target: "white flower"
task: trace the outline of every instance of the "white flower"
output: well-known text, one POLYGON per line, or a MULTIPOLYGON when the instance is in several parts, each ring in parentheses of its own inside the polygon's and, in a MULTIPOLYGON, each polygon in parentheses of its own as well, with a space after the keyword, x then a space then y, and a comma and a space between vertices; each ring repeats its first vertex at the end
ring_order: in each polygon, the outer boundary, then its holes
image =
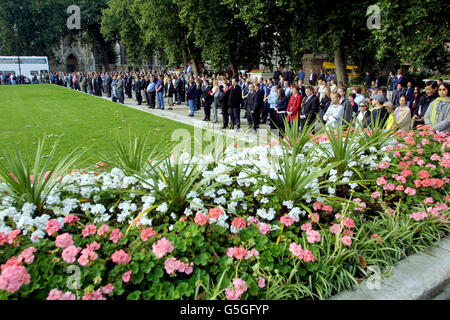
POLYGON ((345 176, 343 177, 352 177, 353 175, 353 171, 349 170, 346 170, 343 175, 345 176))
POLYGON ((193 213, 191 209, 190 208, 186 208, 184 212, 184 215, 189 216, 191 216, 193 213))
POLYGON ((337 174, 338 173, 336 169, 331 169, 329 173, 330 173, 331 176, 333 176, 337 174))
POLYGON ((289 215, 293 218, 295 222, 299 222, 299 216, 302 212, 298 207, 294 207, 289 213, 289 215))
POLYGON ((330 195, 334 195, 336 192, 336 190, 334 188, 330 187, 328 188, 328 192, 330 195))
POLYGON ((167 189, 167 185, 161 180, 159 180, 158 183, 158 189, 161 191, 165 189, 166 187, 167 189))
POLYGON ((265 204, 269 203, 269 199, 264 197, 265 198, 263 198, 259 201, 264 204, 265 204))
POLYGON ((357 162, 355 161, 350 161, 352 162, 348 163, 348 167, 353 167, 357 165, 357 162))
POLYGON ((273 194, 272 193, 275 189, 275 188, 270 186, 264 185, 263 185, 260 192, 263 195, 273 194))
POLYGON ((355 183, 353 183, 349 184, 349 185, 351 189, 354 189, 359 185, 355 183))
POLYGON ((173 211, 170 215, 171 218, 175 220, 177 219, 177 217, 175 213, 173 211))
POLYGON ((166 213, 168 211, 168 207, 167 203, 163 202, 165 203, 163 203, 156 208, 156 211, 163 213, 166 213))
POLYGON ((287 201, 283 201, 283 204, 286 208, 287 206, 287 209, 292 209, 294 205, 294 202, 291 200, 287 201))
POLYGON ((171 231, 173 230, 174 226, 173 224, 169 226, 168 230, 171 231))
POLYGON ((217 205, 224 204, 226 203, 226 198, 224 196, 220 196, 222 197, 216 198, 214 199, 214 203, 219 204, 217 205))
POLYGON ((198 196, 197 192, 193 191, 190 191, 187 196, 188 199, 193 199, 198 197, 198 196))
POLYGON ((91 206, 90 210, 92 214, 97 215, 97 214, 101 215, 105 213, 106 212, 106 208, 101 204, 97 204, 93 206, 91 206))
POLYGON ((35 243, 39 241, 39 240, 44 238, 45 236, 45 232, 42 230, 37 230, 31 234, 30 238, 31 242, 35 243))
POLYGON ((346 183, 350 181, 351 180, 347 177, 345 177, 341 179, 342 184, 343 183, 346 183))
POLYGON ((226 190, 222 188, 223 189, 219 189, 217 192, 218 195, 223 195, 227 193, 227 191, 226 190))
POLYGON ((242 190, 236 189, 232 191, 231 195, 231 199, 234 200, 243 198, 245 195, 245 194, 242 190))

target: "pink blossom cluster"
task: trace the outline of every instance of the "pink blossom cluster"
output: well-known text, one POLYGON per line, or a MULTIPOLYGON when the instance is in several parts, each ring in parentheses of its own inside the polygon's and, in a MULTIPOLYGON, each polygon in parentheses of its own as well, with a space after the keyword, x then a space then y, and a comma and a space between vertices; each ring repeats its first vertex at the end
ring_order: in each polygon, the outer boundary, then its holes
POLYGON ((280 223, 287 227, 292 226, 290 225, 294 224, 294 218, 289 215, 285 215, 280 218, 280 223))
POLYGON ((105 294, 106 295, 107 295, 113 292, 114 288, 114 286, 110 283, 105 286, 101 287, 95 291, 91 292, 88 292, 83 295, 82 300, 106 300, 105 294))
POLYGON ((253 257, 259 255, 259 253, 256 249, 248 250, 243 247, 244 246, 238 246, 240 247, 235 247, 227 249, 227 255, 229 258, 233 258, 233 257, 238 260, 242 260, 244 257, 247 261, 248 260, 253 257))
POLYGON ((79 217, 75 216, 77 215, 70 214, 66 216, 64 221, 66 224, 70 224, 80 221, 79 217))
POLYGON ((107 235, 110 231, 110 229, 108 225, 104 224, 97 230, 97 234, 100 236, 107 235))
POLYGON ((203 213, 199 212, 198 212, 195 217, 194 222, 200 225, 201 226, 203 226, 209 223, 210 221, 210 219, 208 215, 204 215, 203 213))
POLYGON ((110 235, 110 241, 114 242, 112 243, 117 243, 123 236, 123 234, 121 233, 119 228, 115 228, 117 229, 113 229, 110 235))
POLYGON ((316 211, 320 210, 331 213, 333 210, 333 208, 331 206, 323 204, 324 203, 319 202, 315 202, 313 205, 313 209, 316 211))
POLYGON ((238 229, 245 229, 247 227, 247 223, 246 223, 245 219, 236 217, 237 218, 234 218, 232 222, 232 226, 233 226, 238 229))
POLYGON ((260 276, 258 279, 258 284, 259 288, 264 288, 266 286, 266 282, 265 278, 264 278, 260 276))
POLYGON ((80 257, 78 259, 78 263, 82 266, 86 266, 88 265, 90 261, 94 261, 98 258, 98 254, 94 251, 89 249, 90 248, 86 248, 82 250, 81 253, 80 257))
POLYGON ((63 250, 62 253, 62 260, 70 264, 74 263, 78 254, 81 250, 81 248, 79 248, 73 245, 71 245, 63 250))
POLYGON ((111 257, 112 261, 117 264, 126 264, 130 262, 131 260, 130 256, 123 250, 121 249, 114 252, 111 257))
POLYGON ((314 262, 315 260, 315 258, 312 252, 308 250, 304 249, 302 249, 302 246, 293 242, 292 244, 291 242, 289 249, 292 254, 301 260, 302 260, 305 262, 314 262))
POLYGON ((321 236, 319 232, 314 230, 307 230, 306 233, 307 237, 307 241, 310 243, 315 243, 316 241, 318 244, 321 240, 321 236))
POLYGON ((82 235, 84 238, 92 235, 95 235, 97 232, 96 226, 93 224, 89 224, 91 225, 86 225, 82 232, 82 235))
POLYGON ((56 289, 52 289, 49 293, 48 298, 47 296, 46 300, 76 300, 76 296, 72 293, 68 291, 64 293, 61 291, 56 289))
POLYGON ((25 263, 29 264, 33 262, 35 258, 34 254, 37 250, 37 249, 33 247, 28 247, 30 248, 25 249, 18 257, 20 261, 24 261, 25 263))
POLYGON ((61 229, 62 226, 60 222, 54 219, 52 219, 47 222, 45 230, 46 231, 48 236, 50 236, 57 232, 61 229))
POLYGON ((59 235, 56 237, 55 244, 56 247, 64 249, 74 244, 72 237, 69 233, 65 233, 60 235, 59 235))
POLYGON ((265 223, 261 223, 260 225, 259 223, 259 229, 261 234, 266 235, 272 230, 272 229, 271 225, 265 223))
POLYGON ((219 207, 216 207, 209 210, 209 214, 210 218, 218 220, 217 219, 221 216, 225 214, 225 213, 223 209, 219 207))
POLYGON ((131 270, 126 272, 122 275, 122 280, 124 283, 128 283, 131 279, 132 272, 131 270))
POLYGON ((147 242, 151 237, 155 237, 157 234, 157 232, 152 228, 146 228, 142 230, 140 234, 140 237, 142 241, 147 242))
POLYGON ((0 289, 8 292, 13 293, 20 289, 24 285, 30 283, 30 276, 24 266, 22 266, 21 259, 13 257, 6 262, 6 263, 1 266, 0 281, 0 289))
POLYGON ((174 248, 171 242, 164 237, 152 246, 152 250, 156 257, 161 258, 165 256, 166 254, 171 253, 174 249, 174 248))
POLYGON ((178 260, 175 258, 171 257, 171 258, 166 259, 164 263, 164 268, 168 275, 175 273, 177 271, 181 273, 184 273, 188 275, 192 274, 193 270, 193 262, 190 263, 186 262, 182 262, 178 260))
POLYGON ((353 201, 356 202, 356 206, 354 210, 357 211, 362 211, 368 206, 359 198, 354 198, 353 201))
POLYGON ((221 216, 225 214, 224 210, 223 209, 219 207, 215 207, 215 208, 210 209, 208 213, 204 214, 200 212, 197 213, 194 219, 194 222, 202 226, 206 225, 206 224, 210 223, 210 219, 214 219, 216 220, 221 216))
POLYGON ((14 230, 9 233, 5 235, 5 233, 4 232, 0 232, 0 245, 4 245, 6 243, 10 245, 13 244, 17 237, 21 232, 21 230, 14 230))
POLYGON ((245 281, 239 278, 235 278, 232 282, 234 289, 228 288, 225 291, 227 301, 228 300, 240 300, 241 296, 248 290, 248 287, 245 281))

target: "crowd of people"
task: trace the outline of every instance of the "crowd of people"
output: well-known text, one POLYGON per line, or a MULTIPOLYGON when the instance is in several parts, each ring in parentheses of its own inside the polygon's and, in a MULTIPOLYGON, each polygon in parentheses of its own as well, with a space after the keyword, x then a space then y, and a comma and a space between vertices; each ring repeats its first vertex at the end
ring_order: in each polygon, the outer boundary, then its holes
POLYGON ((103 73, 59 73, 47 75, 39 81, 65 86, 97 96, 105 95, 115 101, 124 103, 126 95, 129 99, 135 98, 139 105, 146 104, 148 108, 165 110, 167 104, 170 111, 177 105, 186 104, 189 108, 189 116, 193 117, 195 113, 203 109, 205 121, 219 122, 218 114, 222 113, 223 129, 240 129, 242 114, 255 132, 261 124, 269 124, 271 129, 284 130, 286 122, 289 126, 298 124, 301 128, 308 124, 316 123, 317 130, 324 125, 330 127, 346 126, 350 124, 363 127, 372 127, 377 126, 402 130, 415 129, 418 125, 429 124, 436 130, 450 132, 449 85, 441 80, 426 82, 424 93, 419 86, 413 86, 411 81, 406 82, 401 70, 390 73, 386 86, 382 86, 380 74, 373 80, 368 72, 364 78, 365 89, 358 86, 348 88, 341 82, 337 83, 335 75, 329 70, 326 74, 323 69, 318 75, 312 70, 306 81, 303 69, 296 74, 291 70, 277 68, 270 79, 248 77, 244 73, 234 78, 229 75, 213 74, 204 71, 199 75, 193 74, 191 67, 187 67, 181 72, 160 71, 152 72, 142 70, 137 72, 103 73))

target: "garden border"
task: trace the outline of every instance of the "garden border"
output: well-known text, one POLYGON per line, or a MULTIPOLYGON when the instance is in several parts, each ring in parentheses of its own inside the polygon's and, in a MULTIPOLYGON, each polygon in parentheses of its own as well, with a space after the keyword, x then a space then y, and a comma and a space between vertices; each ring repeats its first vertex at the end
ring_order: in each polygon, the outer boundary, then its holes
POLYGON ((378 290, 368 288, 374 286, 373 275, 371 281, 367 280, 358 285, 354 286, 352 290, 348 290, 340 293, 331 298, 330 300, 427 300, 435 298, 444 291, 444 296, 450 286, 450 238, 448 237, 436 243, 433 247, 425 249, 425 251, 411 256, 399 262, 394 268, 390 276, 381 276, 381 283, 378 290))

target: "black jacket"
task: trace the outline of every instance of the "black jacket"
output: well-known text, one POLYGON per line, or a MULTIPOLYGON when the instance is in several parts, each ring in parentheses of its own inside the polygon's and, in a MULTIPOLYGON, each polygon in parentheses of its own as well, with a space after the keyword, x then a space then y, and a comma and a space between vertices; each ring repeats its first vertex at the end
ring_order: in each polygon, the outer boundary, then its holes
POLYGON ((169 84, 170 83, 166 83, 165 88, 165 90, 164 90, 167 97, 173 97, 174 91, 174 87, 173 83, 169 84))
POLYGON ((211 90, 212 92, 212 87, 209 85, 202 89, 202 96, 201 94, 202 99, 204 99, 206 104, 210 105, 212 102, 213 98, 214 97, 210 95, 211 90))
POLYGON ((388 111, 383 107, 379 109, 374 109, 371 114, 370 120, 366 122, 364 126, 365 128, 369 126, 374 127, 377 123, 378 121, 378 127, 383 128, 386 122, 389 115, 388 111))
POLYGON ((253 104, 248 104, 251 110, 256 111, 262 111, 264 106, 264 95, 265 95, 264 91, 260 89, 260 90, 254 92, 255 97, 254 100, 253 104))
POLYGON ((238 85, 235 86, 237 87, 231 88, 229 89, 228 106, 231 108, 239 108, 242 101, 242 91, 240 86, 238 85))
POLYGON ((277 103, 277 107, 278 111, 286 111, 288 106, 289 101, 288 101, 287 97, 282 98, 284 99, 278 99, 277 103))
POLYGON ((308 118, 308 124, 310 124, 314 122, 316 118, 316 115, 319 109, 319 104, 320 106, 319 100, 316 95, 313 94, 309 97, 310 98, 306 97, 302 100, 304 101, 303 105, 301 109, 300 115, 305 115, 307 120, 308 118))

